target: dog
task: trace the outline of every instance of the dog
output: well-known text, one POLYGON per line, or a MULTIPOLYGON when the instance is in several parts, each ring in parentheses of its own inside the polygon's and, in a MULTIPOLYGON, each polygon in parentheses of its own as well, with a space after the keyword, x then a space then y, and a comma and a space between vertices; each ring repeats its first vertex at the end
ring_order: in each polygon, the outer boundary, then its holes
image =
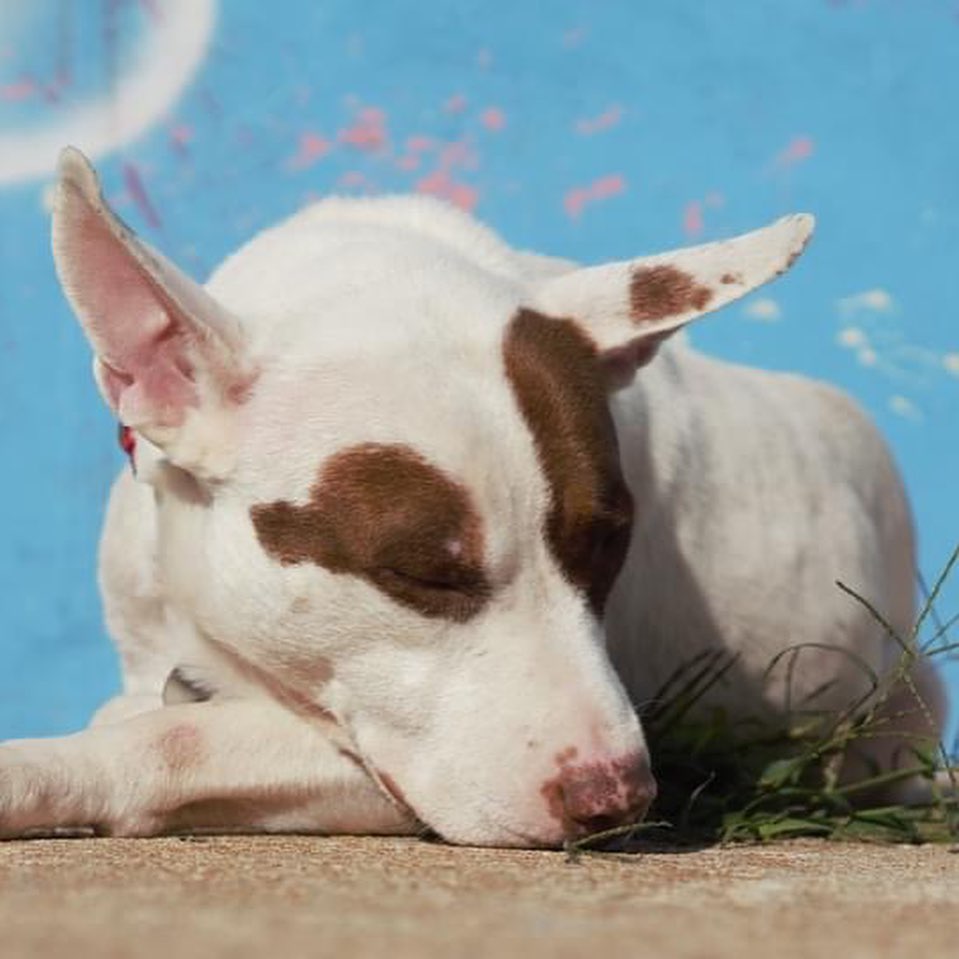
MULTIPOLYGON (((757 371, 704 357, 673 333, 789 270, 810 239, 813 218, 799 214, 727 241, 593 267, 513 250, 466 214, 427 197, 330 198, 257 235, 200 286, 133 234, 106 205, 92 166, 73 148, 61 157, 53 216, 53 253, 63 289, 93 348, 95 377, 130 459, 112 489, 101 543, 100 578, 106 621, 122 658, 123 690, 77 735, 0 745, 0 834, 9 837, 81 827, 121 837, 201 830, 390 834, 430 830, 456 844, 546 847, 643 818, 658 789, 638 712, 683 663, 712 650, 735 654, 735 664, 698 704, 737 716, 784 717, 789 703, 813 696, 827 713, 869 696, 869 673, 883 675, 897 662, 899 647, 867 611, 833 586, 839 577, 879 604, 892 629, 907 636, 914 616, 914 545, 909 508, 894 465, 876 430, 850 399, 831 387, 794 375, 757 371), (789 672, 768 668, 788 649, 794 652, 789 672)), ((890 736, 869 743, 868 763, 890 769, 903 742, 935 741, 946 709, 942 686, 928 662, 918 658, 894 698, 920 694, 926 707, 890 713, 890 736)))

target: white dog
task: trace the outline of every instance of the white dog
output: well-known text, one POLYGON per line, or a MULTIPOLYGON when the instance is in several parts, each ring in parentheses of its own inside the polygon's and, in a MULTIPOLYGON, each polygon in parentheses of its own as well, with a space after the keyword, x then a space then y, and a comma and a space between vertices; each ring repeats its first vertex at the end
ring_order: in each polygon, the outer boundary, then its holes
MULTIPOLYGON (((679 665, 707 649, 735 651, 738 664, 703 702, 732 714, 782 717, 788 702, 815 695, 823 710, 843 708, 868 691, 868 669, 882 674, 899 650, 866 611, 833 586, 839 577, 879 604, 895 629, 907 634, 913 617, 913 546, 909 511, 895 468, 873 427, 842 393, 797 376, 761 372, 707 359, 667 336, 784 272, 800 254, 813 228, 810 216, 793 216, 733 240, 590 268, 514 251, 466 215, 424 197, 324 201, 254 238, 200 287, 136 237, 108 209, 86 159, 71 149, 62 158, 53 225, 54 252, 62 285, 93 347, 99 390, 120 421, 131 463, 114 485, 102 541, 101 580, 107 620, 123 660, 124 691, 76 736, 0 745, 0 832, 7 836, 80 825, 118 836, 196 829, 396 833, 427 827, 459 844, 544 845, 642 817, 657 789, 637 712, 679 665), (768 665, 786 647, 804 647, 789 680, 768 665)), ((873 760, 889 765, 903 732, 917 741, 937 738, 945 701, 934 672, 920 661, 911 678, 929 709, 896 710, 896 736, 873 744, 873 760)))

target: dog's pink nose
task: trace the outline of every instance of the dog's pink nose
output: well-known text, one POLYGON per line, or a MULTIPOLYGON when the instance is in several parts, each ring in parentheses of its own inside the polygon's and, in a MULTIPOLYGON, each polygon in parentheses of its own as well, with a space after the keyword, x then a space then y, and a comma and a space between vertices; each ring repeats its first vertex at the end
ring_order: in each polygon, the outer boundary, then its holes
POLYGON ((551 814, 562 821, 567 836, 573 838, 639 822, 643 819, 656 795, 657 789, 646 755, 637 753, 616 759, 575 764, 563 763, 557 776, 545 784, 542 791, 548 802, 551 814))

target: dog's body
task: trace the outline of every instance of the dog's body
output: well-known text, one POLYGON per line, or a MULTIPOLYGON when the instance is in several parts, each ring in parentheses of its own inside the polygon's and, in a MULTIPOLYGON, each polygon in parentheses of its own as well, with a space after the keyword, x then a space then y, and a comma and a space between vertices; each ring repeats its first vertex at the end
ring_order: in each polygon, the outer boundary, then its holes
MULTIPOLYGON (((840 578, 880 604, 893 629, 907 636, 913 617, 913 546, 909 512, 895 469, 873 427, 841 393, 799 377, 759 372, 707 359, 680 342, 656 349, 670 331, 784 271, 803 248, 810 224, 797 218, 724 244, 589 270, 510 250, 470 219, 426 200, 326 201, 255 239, 217 271, 204 292, 132 238, 101 204, 92 173, 74 153, 66 159, 55 221, 55 248, 64 285, 98 355, 97 377, 105 397, 126 425, 136 473, 125 469, 113 489, 101 548, 101 580, 107 619, 124 661, 124 692, 76 737, 0 746, 0 831, 89 825, 124 835, 207 828, 405 833, 427 824, 453 842, 543 844, 641 816, 656 791, 637 713, 681 666, 711 648, 737 654, 735 665, 699 705, 782 721, 800 701, 836 711, 861 698, 898 659, 898 647, 863 607, 833 586, 840 578), (799 648, 788 669, 768 668, 788 648, 799 648)), ((934 673, 921 662, 912 676, 929 708, 902 711, 896 738, 874 744, 874 759, 887 767, 897 746, 938 736, 944 700, 934 673)))

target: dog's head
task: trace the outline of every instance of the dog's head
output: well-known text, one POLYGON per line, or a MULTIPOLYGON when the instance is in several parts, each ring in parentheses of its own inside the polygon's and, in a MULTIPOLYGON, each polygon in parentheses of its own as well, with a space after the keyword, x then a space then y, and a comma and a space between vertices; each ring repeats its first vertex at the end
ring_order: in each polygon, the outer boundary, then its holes
POLYGON ((428 200, 327 201, 251 241, 202 288, 137 238, 106 208, 93 171, 76 151, 65 152, 54 214, 54 250, 63 287, 95 350, 95 375, 105 400, 134 435, 141 478, 155 485, 160 509, 159 566, 166 591, 206 638, 248 660, 300 697, 332 712, 372 776, 443 836, 464 843, 546 844, 642 816, 655 790, 640 724, 604 653, 603 605, 628 552, 633 502, 623 476, 606 396, 629 381, 669 332, 783 272, 803 247, 812 224, 797 216, 737 240, 584 270, 515 254, 467 217, 428 200))

